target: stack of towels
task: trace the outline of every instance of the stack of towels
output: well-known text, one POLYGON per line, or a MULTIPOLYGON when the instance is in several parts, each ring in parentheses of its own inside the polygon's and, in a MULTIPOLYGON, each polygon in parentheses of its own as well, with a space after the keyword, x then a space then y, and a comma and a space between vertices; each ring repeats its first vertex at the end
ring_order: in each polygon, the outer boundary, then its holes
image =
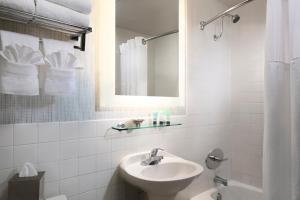
POLYGON ((89 15, 91 11, 91 0, 20 0, 0 0, 0 5, 2 6, 11 8, 30 13, 49 18, 61 21, 69 24, 81 26, 89 26, 89 15))
POLYGON ((74 52, 73 43, 48 39, 42 39, 42 44, 40 47, 39 38, 27 35, 5 31, 0 31, 0 93, 18 95, 34 96, 40 94, 40 90, 45 95, 73 95, 76 91, 76 69, 81 69, 78 59, 75 57, 74 52))

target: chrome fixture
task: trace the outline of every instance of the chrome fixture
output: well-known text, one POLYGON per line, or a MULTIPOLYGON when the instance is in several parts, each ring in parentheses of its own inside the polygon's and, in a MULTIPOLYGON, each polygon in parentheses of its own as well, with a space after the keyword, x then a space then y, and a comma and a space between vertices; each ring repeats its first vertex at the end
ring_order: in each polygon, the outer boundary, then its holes
POLYGON ((228 186, 228 180, 220 177, 221 176, 215 176, 214 181, 214 183, 219 184, 217 183, 224 185, 224 186, 228 186))
POLYGON ((221 164, 223 162, 229 160, 226 158, 224 158, 224 154, 222 150, 218 148, 213 150, 208 154, 208 155, 205 161, 206 161, 206 165, 208 169, 214 169, 218 168, 221 164))
POLYGON ((164 149, 158 148, 154 148, 151 152, 149 156, 150 157, 140 163, 142 164, 140 165, 147 166, 151 165, 155 165, 159 164, 164 157, 162 156, 157 156, 159 150, 164 151, 164 149))
POLYGON ((227 14, 223 17, 222 16, 221 23, 221 29, 219 34, 214 34, 214 40, 216 41, 222 37, 224 28, 223 27, 224 21, 224 17, 227 16, 231 18, 232 19, 232 23, 236 23, 240 20, 240 16, 239 15, 235 15, 227 14))
POLYGON ((217 195, 216 200, 222 200, 222 194, 218 192, 217 195))
POLYGON ((223 26, 224 22, 223 21, 225 16, 228 16, 232 18, 232 22, 235 23, 236 23, 240 20, 240 16, 238 15, 233 15, 229 13, 253 1, 255 0, 246 0, 242 2, 238 4, 237 4, 234 6, 221 13, 220 13, 214 17, 209 19, 210 20, 205 21, 201 21, 200 24, 200 29, 203 30, 205 29, 206 25, 207 25, 211 23, 220 18, 221 18, 221 29, 219 34, 215 34, 214 36, 214 40, 216 41, 222 37, 223 33, 223 26))
MULTIPOLYGON (((204 30, 206 25, 207 25, 218 19, 227 15, 231 12, 255 0, 246 0, 242 2, 238 4, 237 4, 223 12, 219 14, 214 17, 213 17, 206 21, 202 21, 200 22, 200 26, 201 30, 204 30)), ((239 19, 240 18, 235 18, 235 20, 233 20, 233 23, 236 23, 239 19)), ((238 16, 234 15, 232 16, 236 16, 236 17, 238 16)))
POLYGON ((144 39, 142 41, 143 44, 146 45, 148 41, 149 41, 159 38, 169 35, 174 34, 179 32, 179 30, 174 30, 172 31, 171 31, 164 33, 151 37, 144 39))

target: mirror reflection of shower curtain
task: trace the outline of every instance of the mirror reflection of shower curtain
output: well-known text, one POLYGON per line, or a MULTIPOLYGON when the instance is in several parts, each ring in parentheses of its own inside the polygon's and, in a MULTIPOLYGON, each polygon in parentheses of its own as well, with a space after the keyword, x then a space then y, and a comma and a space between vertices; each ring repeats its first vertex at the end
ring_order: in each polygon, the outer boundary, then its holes
POLYGON ((143 96, 147 96, 147 45, 142 44, 142 37, 138 37, 128 40, 127 42, 120 45, 120 51, 121 55, 120 62, 121 95, 143 96))
POLYGON ((263 173, 264 177, 264 192, 265 200, 300 200, 300 25, 300 0, 272 0, 268 1, 267 30, 267 52, 265 74, 265 123, 264 146, 264 168, 263 173))

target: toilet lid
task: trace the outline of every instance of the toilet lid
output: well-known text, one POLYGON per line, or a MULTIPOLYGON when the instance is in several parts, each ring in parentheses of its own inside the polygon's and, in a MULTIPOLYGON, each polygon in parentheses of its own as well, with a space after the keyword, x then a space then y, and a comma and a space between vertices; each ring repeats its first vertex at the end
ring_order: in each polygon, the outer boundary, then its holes
POLYGON ((45 199, 47 200, 67 200, 67 197, 65 195, 62 195, 58 196, 45 199))

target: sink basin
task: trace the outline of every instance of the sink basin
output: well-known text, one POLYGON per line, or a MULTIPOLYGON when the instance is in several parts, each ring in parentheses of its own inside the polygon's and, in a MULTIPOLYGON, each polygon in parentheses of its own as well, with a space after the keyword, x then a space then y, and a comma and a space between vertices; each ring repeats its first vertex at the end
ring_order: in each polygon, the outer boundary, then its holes
POLYGON ((135 186, 138 187, 147 193, 149 200, 173 200, 176 194, 180 191, 184 189, 192 182, 194 178, 198 177, 203 171, 203 167, 196 163, 189 161, 166 152, 162 152, 159 154, 164 156, 164 158, 158 165, 148 166, 144 166, 140 163, 145 160, 148 156, 150 152, 143 152, 129 155, 125 157, 121 160, 120 166, 120 174, 126 181, 135 186))

